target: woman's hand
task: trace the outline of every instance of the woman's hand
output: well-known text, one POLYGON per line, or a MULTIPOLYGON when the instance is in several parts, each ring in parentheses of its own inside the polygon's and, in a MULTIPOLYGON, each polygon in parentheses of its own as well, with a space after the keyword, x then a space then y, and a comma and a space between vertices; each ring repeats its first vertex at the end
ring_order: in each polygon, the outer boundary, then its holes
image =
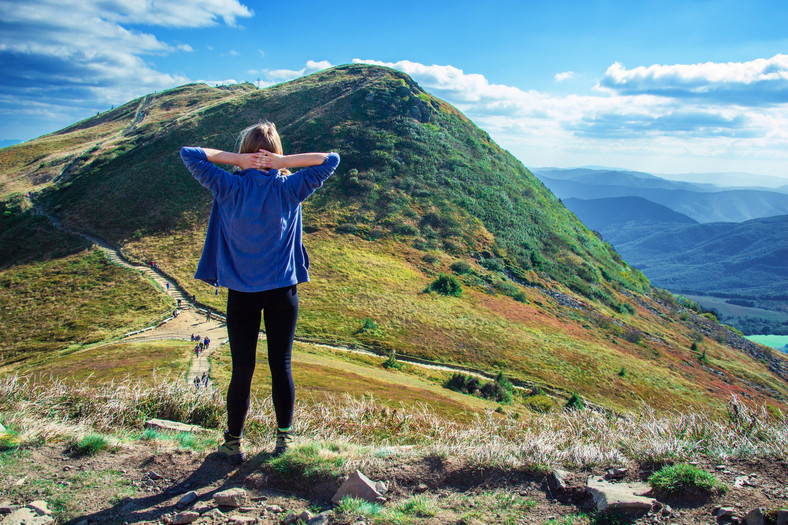
POLYGON ((252 167, 256 169, 261 169, 265 170, 276 169, 278 170, 287 167, 285 163, 285 156, 281 155, 261 149, 258 153, 251 154, 253 159, 253 163, 252 167))
POLYGON ((233 164, 237 166, 242 170, 245 170, 254 168, 256 169, 254 156, 257 154, 249 153, 244 154, 235 154, 235 158, 233 164))

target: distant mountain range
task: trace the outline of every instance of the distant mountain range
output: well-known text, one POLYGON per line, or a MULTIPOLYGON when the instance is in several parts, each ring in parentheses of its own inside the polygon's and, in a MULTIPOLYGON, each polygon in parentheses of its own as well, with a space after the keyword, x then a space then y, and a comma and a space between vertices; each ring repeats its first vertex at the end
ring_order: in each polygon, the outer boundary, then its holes
POLYGON ((601 233, 627 261, 643 271, 653 283, 679 293, 755 298, 780 298, 788 295, 788 196, 773 189, 726 189, 707 183, 694 183, 666 180, 647 173, 617 170, 600 170, 584 168, 562 170, 551 168, 533 171, 588 227, 601 233))

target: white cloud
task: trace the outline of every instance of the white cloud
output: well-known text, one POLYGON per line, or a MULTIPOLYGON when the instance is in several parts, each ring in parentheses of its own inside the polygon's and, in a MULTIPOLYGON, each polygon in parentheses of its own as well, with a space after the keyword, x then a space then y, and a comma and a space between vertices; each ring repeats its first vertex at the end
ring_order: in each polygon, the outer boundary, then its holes
POLYGON ((740 62, 661 65, 640 66, 630 69, 617 62, 610 66, 599 83, 599 88, 608 90, 617 94, 651 94, 674 98, 695 98, 722 103, 733 103, 751 106, 758 106, 766 104, 781 104, 788 101, 788 55, 778 54, 771 58, 740 62))
POLYGON ((269 81, 276 82, 281 82, 290 80, 322 70, 332 67, 332 64, 327 60, 317 61, 309 60, 304 67, 298 70, 281 69, 275 70, 265 70, 261 71, 269 81))
MULTIPOLYGON (((226 25, 235 26, 237 18, 251 17, 254 12, 236 0, 171 0, 163 1, 141 0, 99 0, 91 3, 94 9, 102 14, 105 19, 122 24, 138 24, 171 27, 204 27, 218 24, 220 19, 226 25)), ((72 2, 52 2, 58 5, 67 4, 72 2)))
POLYGON ((557 82, 562 82, 566 80, 570 79, 576 74, 572 71, 565 71, 567 72, 556 73, 553 79, 557 82))
POLYGON ((23 120, 23 108, 42 101, 53 108, 51 113, 60 114, 64 108, 72 108, 67 117, 59 119, 64 124, 85 116, 86 111, 97 111, 141 95, 189 82, 186 76, 158 71, 144 60, 142 56, 194 51, 188 44, 163 42, 153 35, 129 27, 143 25, 153 25, 169 27, 203 27, 222 23, 235 25, 237 18, 251 16, 252 12, 236 0, 99 0, 91 2, 80 0, 0 0, 0 15, 4 28, 0 35, 0 104, 7 113, 17 115, 16 120, 9 118, 3 127, 3 134, 23 120), (13 96, 17 101, 16 106, 1 102, 13 96))
MULTIPOLYGON (((425 89, 453 104, 506 148, 530 165, 628 164, 631 168, 665 172, 692 165, 692 170, 705 165, 705 170, 760 169, 785 174, 783 164, 788 158, 788 96, 784 97, 784 103, 769 108, 768 112, 757 107, 689 98, 673 98, 645 89, 628 91, 610 88, 581 95, 560 96, 491 83, 482 75, 470 73, 449 65, 426 65, 408 61, 388 62, 354 59, 353 63, 368 63, 395 68, 410 75, 425 89)), ((779 60, 767 60, 776 76, 780 75, 779 60)), ((627 80, 626 71, 614 66, 607 73, 621 74, 620 79, 627 80)), ((769 69, 754 61, 763 72, 769 69)))

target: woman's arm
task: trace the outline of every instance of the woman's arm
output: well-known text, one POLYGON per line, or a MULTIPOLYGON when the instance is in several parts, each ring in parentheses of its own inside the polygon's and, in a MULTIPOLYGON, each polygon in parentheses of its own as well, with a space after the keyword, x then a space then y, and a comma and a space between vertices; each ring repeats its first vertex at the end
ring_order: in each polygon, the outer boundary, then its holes
POLYGON ((271 169, 275 169, 280 170, 286 168, 304 168, 319 165, 323 163, 328 155, 328 153, 307 153, 288 155, 281 155, 264 150, 260 150, 259 154, 252 154, 252 167, 256 169, 262 168, 266 170, 271 169))
POLYGON ((233 153, 215 149, 207 148, 202 148, 209 162, 237 166, 243 170, 255 167, 254 164, 254 157, 260 155, 256 153, 243 154, 233 153))

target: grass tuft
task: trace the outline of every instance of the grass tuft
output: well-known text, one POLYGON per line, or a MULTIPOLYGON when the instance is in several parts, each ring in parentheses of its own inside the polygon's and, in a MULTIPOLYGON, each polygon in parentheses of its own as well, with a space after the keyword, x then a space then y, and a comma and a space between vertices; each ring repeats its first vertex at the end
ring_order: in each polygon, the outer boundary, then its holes
POLYGON ((710 493, 715 490, 725 490, 725 485, 718 481, 715 476, 699 468, 692 465, 682 463, 664 467, 652 475, 649 479, 649 483, 654 489, 663 493, 673 495, 710 493))
POLYGON ((273 459, 268 463, 272 468, 284 476, 301 476, 305 478, 324 477, 339 477, 342 473, 342 469, 346 462, 346 458, 343 454, 343 447, 333 444, 310 443, 303 445, 297 445, 283 455, 273 459))
POLYGON ((102 451, 106 450, 110 447, 110 443, 106 436, 99 434, 92 433, 84 436, 80 439, 72 444, 71 449, 74 454, 80 456, 88 456, 97 454, 102 451))

